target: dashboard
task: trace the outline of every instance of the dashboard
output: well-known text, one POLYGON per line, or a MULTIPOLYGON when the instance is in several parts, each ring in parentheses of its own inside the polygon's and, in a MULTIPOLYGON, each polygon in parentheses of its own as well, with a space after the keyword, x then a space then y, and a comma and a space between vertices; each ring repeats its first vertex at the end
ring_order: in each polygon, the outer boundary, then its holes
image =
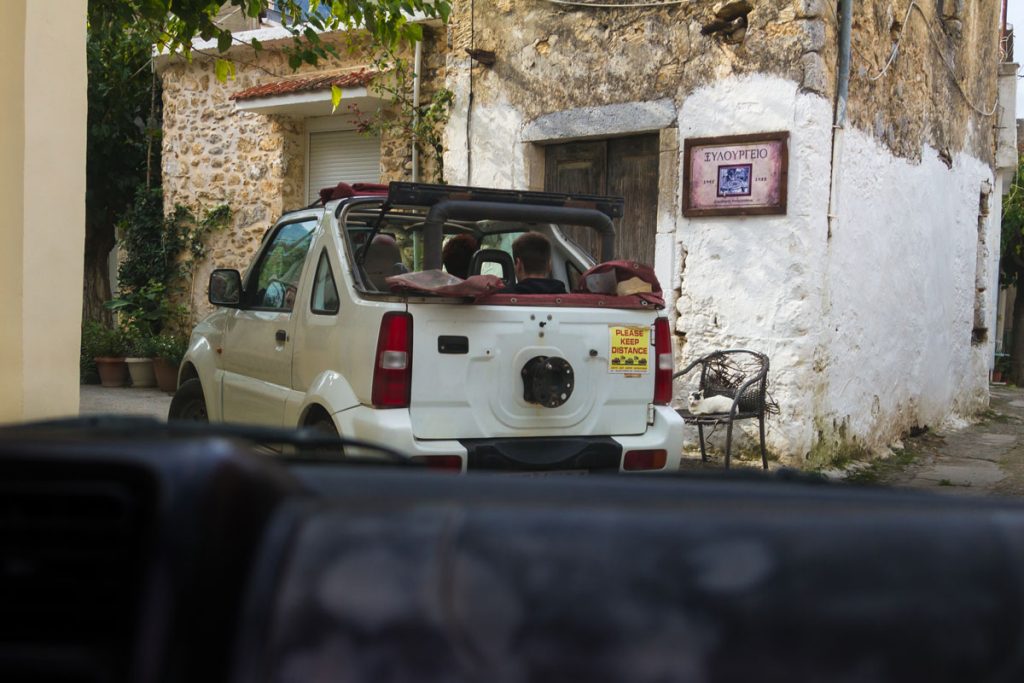
POLYGON ((0 681, 852 681, 1024 681, 1024 506, 1015 501, 967 499, 819 483, 798 476, 558 477, 447 474, 400 463, 374 464, 272 455, 238 435, 174 433, 165 424, 112 427, 29 425, 0 430, 0 681))

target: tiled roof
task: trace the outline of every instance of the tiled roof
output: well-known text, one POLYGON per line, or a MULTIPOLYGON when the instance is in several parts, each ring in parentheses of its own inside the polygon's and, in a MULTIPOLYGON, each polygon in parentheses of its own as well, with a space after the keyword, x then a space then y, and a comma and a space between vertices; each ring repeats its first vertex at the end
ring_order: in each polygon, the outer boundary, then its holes
POLYGON ((230 96, 235 100, 246 100, 265 97, 271 97, 309 91, 328 90, 333 86, 344 88, 358 87, 367 85, 377 74, 373 71, 363 70, 354 72, 323 74, 299 78, 284 79, 252 87, 230 96))

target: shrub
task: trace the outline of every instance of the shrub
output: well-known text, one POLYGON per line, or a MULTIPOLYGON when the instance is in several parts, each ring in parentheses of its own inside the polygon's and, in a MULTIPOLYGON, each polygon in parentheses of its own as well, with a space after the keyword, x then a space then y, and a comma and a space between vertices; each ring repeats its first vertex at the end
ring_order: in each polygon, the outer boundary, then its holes
POLYGON ((151 358, 156 356, 157 350, 157 337, 132 330, 127 333, 127 342, 126 355, 137 358, 151 358))
POLYGON ((134 290, 126 290, 118 297, 105 304, 107 308, 120 314, 122 322, 134 338, 154 337, 166 326, 174 327, 180 325, 186 315, 186 308, 182 305, 172 303, 165 285, 154 279, 134 290))
POLYGON ((119 329, 112 329, 98 322, 90 321, 83 325, 81 354, 90 358, 103 357, 123 357, 127 348, 127 339, 125 333, 119 329))
POLYGON ((179 335, 169 335, 165 334, 155 338, 155 356, 163 359, 169 363, 176 366, 180 364, 186 352, 188 342, 187 338, 179 335))
POLYGON ((196 265, 206 257, 205 241, 208 235, 230 225, 231 211, 225 204, 207 211, 200 221, 187 207, 177 206, 167 216, 163 212, 163 197, 160 188, 139 188, 132 206, 118 224, 119 243, 124 255, 119 270, 119 289, 117 297, 106 303, 107 308, 116 312, 124 325, 140 335, 153 336, 166 330, 177 330, 188 326, 189 307, 175 302, 182 300, 192 288, 196 265))
POLYGON ((119 329, 112 329, 96 321, 86 321, 82 327, 80 351, 80 382, 88 384, 98 382, 99 378, 94 359, 101 357, 123 357, 128 349, 129 345, 126 333, 119 329))

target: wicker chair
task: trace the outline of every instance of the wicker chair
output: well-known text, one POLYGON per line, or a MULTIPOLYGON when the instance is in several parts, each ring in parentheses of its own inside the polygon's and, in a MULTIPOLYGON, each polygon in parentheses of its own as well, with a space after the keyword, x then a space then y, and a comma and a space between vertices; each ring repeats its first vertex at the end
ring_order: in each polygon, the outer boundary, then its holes
POLYGON ((766 355, 748 350, 735 349, 714 352, 696 360, 682 370, 673 374, 673 380, 687 375, 699 367, 700 375, 698 389, 703 390, 705 397, 723 395, 733 399, 731 410, 726 413, 693 414, 686 408, 676 410, 687 424, 697 424, 702 458, 707 462, 704 427, 725 424, 727 428, 725 459, 725 467, 730 468, 733 423, 739 420, 756 418, 759 422, 760 446, 763 469, 768 469, 765 441, 765 418, 769 408, 767 394, 769 360, 766 355))

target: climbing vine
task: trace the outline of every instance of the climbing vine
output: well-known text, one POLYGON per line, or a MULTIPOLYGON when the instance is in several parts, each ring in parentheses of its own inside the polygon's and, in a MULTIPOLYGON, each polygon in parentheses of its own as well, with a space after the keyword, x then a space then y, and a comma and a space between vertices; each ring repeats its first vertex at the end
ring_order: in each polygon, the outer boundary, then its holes
POLYGON ((225 204, 207 211, 199 220, 188 208, 178 205, 168 216, 163 213, 162 189, 140 187, 129 210, 118 224, 119 242, 123 255, 118 271, 119 281, 117 297, 106 303, 108 308, 119 313, 123 324, 137 337, 152 337, 165 330, 179 331, 187 325, 189 309, 179 302, 184 294, 193 291, 196 267, 206 254, 207 236, 229 225, 231 212, 225 204))
POLYGON ((364 133, 383 137, 389 134, 411 139, 434 165, 438 182, 444 182, 443 137, 444 128, 449 118, 455 94, 447 88, 437 89, 427 102, 415 101, 413 83, 417 75, 410 60, 391 47, 383 46, 371 62, 371 69, 379 74, 370 87, 389 105, 372 112, 364 112, 354 105, 348 109, 355 116, 358 130, 364 133))

